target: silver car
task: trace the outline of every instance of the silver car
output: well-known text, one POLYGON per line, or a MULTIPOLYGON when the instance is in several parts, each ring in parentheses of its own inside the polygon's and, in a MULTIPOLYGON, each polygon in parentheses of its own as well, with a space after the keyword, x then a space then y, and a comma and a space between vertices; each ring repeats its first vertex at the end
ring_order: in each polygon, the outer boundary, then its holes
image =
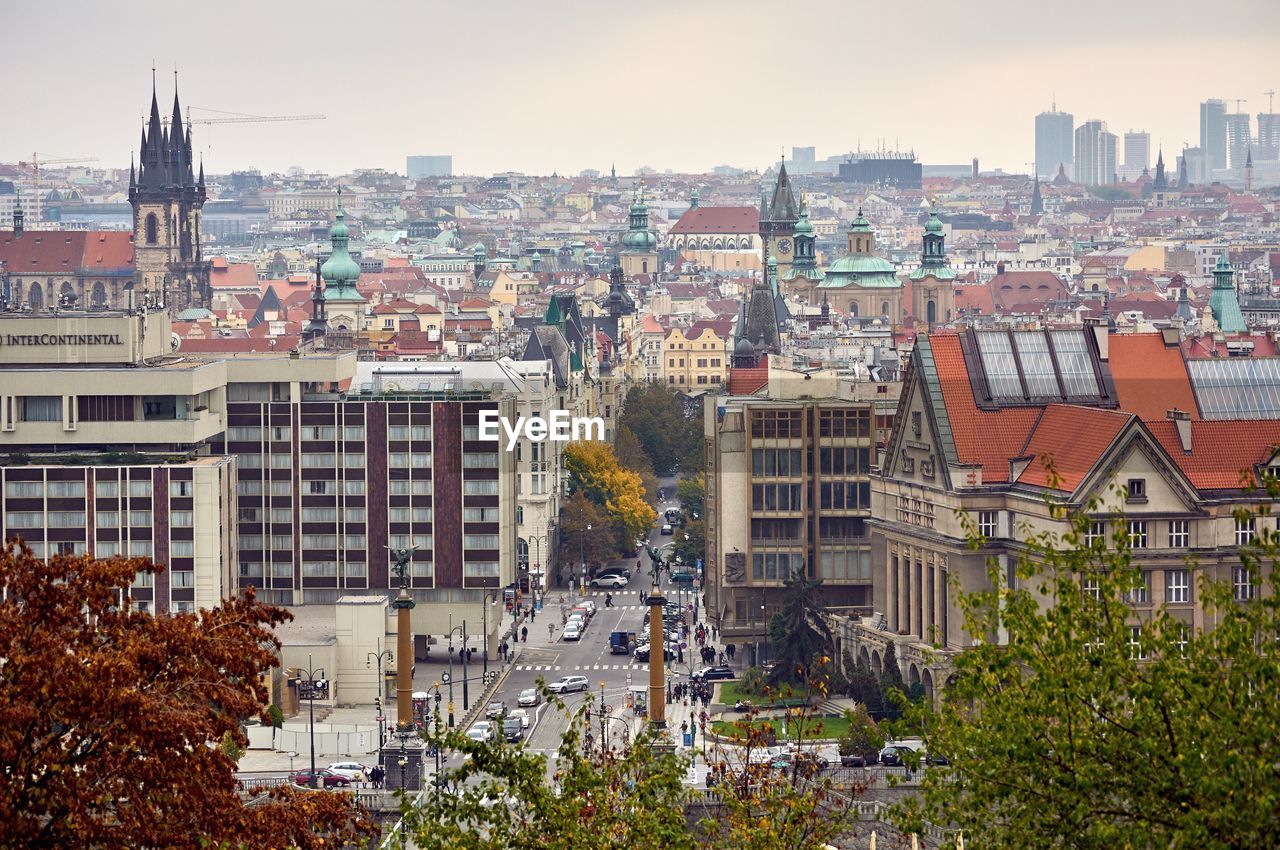
POLYGON ((577 691, 586 691, 589 686, 589 681, 587 677, 579 675, 566 676, 548 685, 548 689, 555 693, 567 693, 577 691))
POLYGON ((541 702, 541 693, 535 688, 529 688, 522 691, 519 696, 517 701, 519 706, 538 706, 541 702))

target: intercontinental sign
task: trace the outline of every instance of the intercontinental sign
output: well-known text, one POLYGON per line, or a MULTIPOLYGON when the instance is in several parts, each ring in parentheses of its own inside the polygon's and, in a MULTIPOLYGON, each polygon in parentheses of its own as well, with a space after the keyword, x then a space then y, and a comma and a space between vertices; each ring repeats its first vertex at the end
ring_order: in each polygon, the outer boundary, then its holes
POLYGON ((4 334, 3 339, 4 345, 47 346, 80 345, 123 345, 119 334, 4 334))

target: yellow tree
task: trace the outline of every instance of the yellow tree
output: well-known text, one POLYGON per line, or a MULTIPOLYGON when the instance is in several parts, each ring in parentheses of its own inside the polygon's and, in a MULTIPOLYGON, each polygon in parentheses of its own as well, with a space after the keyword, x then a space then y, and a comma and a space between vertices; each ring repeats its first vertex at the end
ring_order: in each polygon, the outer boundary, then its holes
POLYGON ((620 548, 629 548, 631 541, 644 535, 651 526, 657 515, 646 499, 644 483, 639 473, 621 467, 612 447, 604 442, 583 441, 569 445, 565 450, 564 459, 572 491, 582 493, 591 501, 604 509, 615 526, 619 537, 620 548))

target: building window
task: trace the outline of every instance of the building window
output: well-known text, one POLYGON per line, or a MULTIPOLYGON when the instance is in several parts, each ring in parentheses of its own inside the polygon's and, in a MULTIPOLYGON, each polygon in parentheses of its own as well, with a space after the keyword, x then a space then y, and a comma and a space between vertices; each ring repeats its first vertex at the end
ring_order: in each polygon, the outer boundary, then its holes
POLYGON ((998 536, 998 511, 979 511, 978 516, 977 530, 980 536, 987 539, 991 539, 998 536))
POLYGON ((1145 660, 1147 656, 1141 644, 1141 626, 1129 626, 1129 637, 1128 642, 1130 654, 1130 658, 1134 660, 1145 660))
POLYGON ((117 481, 98 481, 95 485, 95 493, 98 498, 107 498, 114 499, 119 497, 119 486, 117 481))
POLYGON ((1149 603, 1150 597, 1150 571, 1142 571, 1140 574, 1140 583, 1135 587, 1125 593, 1125 601, 1131 604, 1145 604, 1149 603))
POLYGON ((29 422, 54 422, 61 421, 62 415, 62 398, 55 396, 32 396, 23 399, 23 410, 22 421, 29 422))
POLYGON ((170 545, 170 555, 174 557, 194 557, 194 541, 188 540, 173 540, 170 545))
POLYGON ((499 548, 499 535, 495 534, 487 535, 477 534, 475 535, 464 535, 464 548, 471 549, 495 549, 499 548))
POLYGON ((1099 520, 1090 520, 1088 526, 1085 531, 1084 541, 1086 546, 1091 546, 1099 541, 1105 541, 1106 531, 1106 525, 1105 521, 1099 520))
POLYGON ((489 495, 496 496, 499 492, 498 481, 494 480, 468 480, 464 482, 464 495, 489 495))
POLYGON ((1128 535, 1129 547, 1132 549, 1147 549, 1148 541, 1147 522, 1143 520, 1130 520, 1128 523, 1128 535))
POLYGON ((134 558, 151 558, 153 553, 152 541, 146 540, 141 541, 136 540, 129 542, 129 557, 134 558))
POLYGON ((1165 574, 1166 582, 1166 603, 1186 603, 1190 601, 1190 572, 1184 568, 1175 570, 1167 570, 1165 574))
POLYGON ((1095 575, 1085 575, 1082 580, 1082 589, 1085 594, 1095 600, 1101 600, 1100 579, 1095 575))
POLYGON ((409 439, 409 427, 397 425, 388 427, 388 439, 392 441, 405 441, 409 439))
POLYGON ((193 511, 173 511, 170 516, 170 523, 171 527, 193 527, 193 511))
POLYGON ((496 578, 499 574, 499 566, 498 562, 475 562, 469 561, 464 563, 464 577, 485 578, 496 578))
POLYGON ((1252 544, 1255 540, 1256 526, 1256 518, 1251 516, 1246 518, 1235 518, 1235 542, 1237 546, 1243 546, 1252 544))
POLYGON ((1255 586, 1251 569, 1242 565, 1234 567, 1232 572, 1233 592, 1233 597, 1237 602, 1251 601, 1255 596, 1255 586))
POLYGON ((1168 542, 1169 548, 1177 549, 1186 548, 1189 544, 1189 526, 1187 520, 1171 520, 1168 524, 1168 542))
POLYGON ((1185 624, 1179 626, 1175 640, 1175 644, 1181 656, 1185 656, 1189 642, 1190 634, 1190 628, 1185 624))
POLYGON ((1127 481, 1127 499, 1131 502, 1146 502, 1145 479, 1134 478, 1127 481))
POLYGON ((51 481, 48 485, 48 494, 49 498, 83 498, 85 495, 85 486, 83 481, 51 481))

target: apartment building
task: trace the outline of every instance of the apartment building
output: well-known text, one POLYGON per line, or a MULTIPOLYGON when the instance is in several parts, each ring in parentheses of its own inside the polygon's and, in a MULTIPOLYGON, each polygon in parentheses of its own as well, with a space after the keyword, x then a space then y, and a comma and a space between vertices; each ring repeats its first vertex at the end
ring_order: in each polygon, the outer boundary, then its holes
POLYGON ((725 383, 730 364, 731 322, 705 320, 693 323, 689 328, 674 327, 666 332, 662 345, 662 356, 664 379, 667 385, 686 393, 702 392, 713 389, 717 390, 725 383))
POLYGON ((997 563, 1002 583, 1017 582, 1014 566, 1026 555, 1029 535, 1067 530, 1049 510, 1048 499, 1089 513, 1091 538, 1125 534, 1147 584, 1130 599, 1137 631, 1153 606, 1164 603, 1191 628, 1211 627, 1211 619, 1198 602, 1196 587, 1200 574, 1233 582, 1239 602, 1257 595, 1263 579, 1244 570, 1234 548, 1275 523, 1270 517, 1240 523, 1232 514, 1238 507, 1257 507, 1259 494, 1242 486, 1242 474, 1255 480, 1275 467, 1280 435, 1280 409, 1273 389, 1280 380, 1280 360, 1184 359, 1178 330, 1130 335, 1108 334, 1104 326, 1069 329, 970 331, 917 337, 893 432, 873 485, 872 518, 868 521, 873 581, 870 608, 833 617, 842 649, 878 671, 891 643, 905 679, 932 694, 949 680, 954 656, 977 639, 967 631, 956 594, 989 588, 988 563, 997 563), (974 550, 962 517, 984 538, 974 550))

